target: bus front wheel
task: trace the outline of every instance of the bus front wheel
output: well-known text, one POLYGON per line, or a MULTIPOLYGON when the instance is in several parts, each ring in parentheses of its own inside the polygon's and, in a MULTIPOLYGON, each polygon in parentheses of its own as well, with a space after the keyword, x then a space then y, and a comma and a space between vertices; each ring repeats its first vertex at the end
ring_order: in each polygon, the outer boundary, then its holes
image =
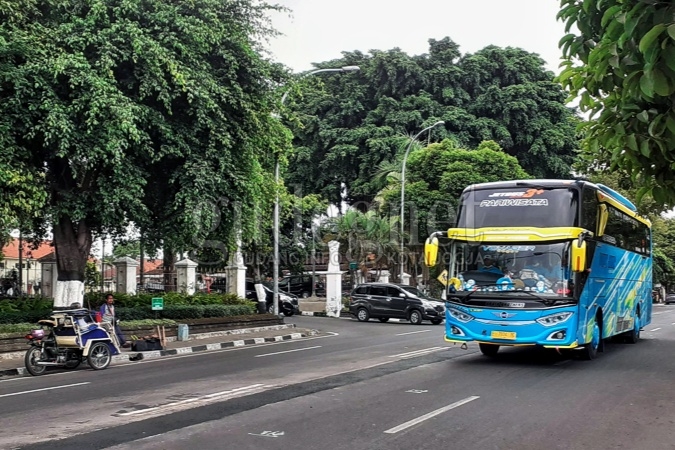
POLYGON ((479 348, 482 354, 486 356, 494 356, 496 355, 498 351, 500 346, 499 345, 479 343, 479 348))
POLYGON ((597 354, 600 343, 600 328, 596 317, 593 322, 592 327, 592 334, 590 342, 584 346, 582 355, 583 359, 588 360, 596 359, 597 354))

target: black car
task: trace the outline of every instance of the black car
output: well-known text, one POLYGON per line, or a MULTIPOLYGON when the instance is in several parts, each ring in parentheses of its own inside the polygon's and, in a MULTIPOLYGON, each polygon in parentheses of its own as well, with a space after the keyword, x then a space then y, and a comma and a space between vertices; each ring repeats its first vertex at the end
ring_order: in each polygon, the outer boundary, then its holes
MULTIPOLYGON (((303 274, 305 275, 292 275, 284 277, 278 282, 279 290, 288 294, 292 294, 306 299, 312 295, 312 275, 303 274)), ((319 296, 325 296, 325 288, 322 283, 317 281, 314 291, 319 296)))
POLYGON ((387 283, 366 283, 358 286, 351 292, 349 310, 359 321, 366 322, 372 317, 386 323, 390 318, 408 319, 412 324, 421 324, 423 320, 430 320, 433 325, 441 324, 445 317, 445 307, 442 301, 429 297, 414 287, 387 283))
MULTIPOLYGON (((280 291, 279 294, 279 311, 286 316, 290 316, 299 313, 298 297, 294 295, 290 295, 280 291)), ((245 295, 246 299, 256 302, 258 302, 258 298, 254 281, 250 280, 246 280, 245 289, 245 295)), ((265 292, 266 298, 266 308, 269 313, 273 313, 273 290, 263 284, 262 286, 265 292)))

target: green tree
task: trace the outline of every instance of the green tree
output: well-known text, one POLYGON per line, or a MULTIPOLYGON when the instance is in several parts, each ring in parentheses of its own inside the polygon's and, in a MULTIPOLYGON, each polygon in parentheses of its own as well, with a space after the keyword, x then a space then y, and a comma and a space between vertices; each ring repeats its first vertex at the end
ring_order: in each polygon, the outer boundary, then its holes
MULTIPOLYGON (((49 195, 41 219, 52 226, 61 288, 70 294, 56 299, 55 307, 80 300, 86 264, 94 233, 123 234, 130 220, 143 228, 149 242, 155 240, 171 250, 195 245, 214 234, 226 244, 232 246, 236 215, 202 206, 225 203, 242 218, 255 217, 262 200, 256 182, 264 178, 267 153, 285 149, 289 135, 271 115, 273 108, 271 91, 283 72, 260 56, 259 40, 271 35, 266 14, 277 7, 249 0, 199 0, 188 3, 170 3, 154 0, 139 3, 126 0, 48 1, 38 4, 9 0, 0 3, 0 153, 40 181, 40 189, 49 195)), ((239 220, 243 240, 254 234, 252 221, 239 220)))
POLYGON ((590 114, 590 120, 583 124, 585 165, 605 166, 624 169, 639 188, 638 199, 648 192, 657 203, 671 206, 675 204, 675 185, 672 174, 675 151, 675 111, 672 100, 675 93, 675 3, 665 1, 625 0, 560 0, 561 8, 558 17, 566 22, 566 34, 559 43, 566 61, 558 79, 574 98, 578 98, 581 110, 590 114))
POLYGON ((340 254, 350 261, 356 261, 361 270, 373 268, 379 272, 386 267, 392 269, 399 251, 399 235, 398 216, 384 216, 373 211, 362 212, 354 209, 350 209, 343 214, 331 219, 328 225, 328 230, 326 236, 330 239, 336 239, 340 244, 340 254))
POLYGON ((112 253, 115 258, 128 257, 134 259, 139 259, 141 251, 140 244, 140 240, 136 239, 123 239, 114 246, 112 253))
POLYGON ((96 263, 92 261, 87 261, 85 267, 85 279, 84 284, 88 291, 94 291, 101 288, 102 275, 96 263))
POLYGON ((514 156, 528 173, 538 177, 568 177, 577 143, 575 131, 576 120, 571 109, 565 106, 566 93, 554 81, 554 74, 544 69, 544 61, 536 55, 520 49, 488 47, 474 54, 462 55, 457 45, 448 38, 429 41, 429 54, 411 56, 398 49, 370 53, 346 52, 341 59, 319 63, 317 67, 333 67, 345 65, 360 65, 361 71, 349 77, 324 77, 309 84, 293 106, 293 111, 299 111, 296 124, 293 128, 295 151, 290 160, 293 171, 285 176, 290 183, 302 185, 304 192, 319 193, 336 205, 344 200, 351 204, 370 203, 386 184, 375 172, 382 162, 399 162, 409 142, 410 135, 439 120, 445 120, 445 127, 434 128, 424 139, 427 143, 450 138, 461 148, 475 148, 484 140, 495 140, 505 153, 514 156))
MULTIPOLYGON (((20 228, 22 224, 30 223, 39 216, 47 198, 41 182, 44 174, 29 171, 9 158, 0 150, 0 241, 3 245, 12 229, 20 228)), ((3 141, 2 131, 0 128, 0 149, 3 141)))
MULTIPOLYGON (((432 144, 425 148, 415 151, 410 154, 407 166, 405 198, 406 202, 406 216, 410 221, 406 223, 405 229, 410 231, 410 236, 406 237, 406 242, 418 243, 423 242, 432 232, 446 229, 451 226, 455 219, 455 213, 459 198, 464 188, 472 184, 517 179, 527 179, 532 177, 520 165, 516 158, 507 154, 493 141, 485 141, 473 150, 456 148, 453 141, 447 139, 439 143, 432 144)), ((392 185, 385 190, 383 209, 397 212, 400 208, 400 180, 391 178, 392 185)))

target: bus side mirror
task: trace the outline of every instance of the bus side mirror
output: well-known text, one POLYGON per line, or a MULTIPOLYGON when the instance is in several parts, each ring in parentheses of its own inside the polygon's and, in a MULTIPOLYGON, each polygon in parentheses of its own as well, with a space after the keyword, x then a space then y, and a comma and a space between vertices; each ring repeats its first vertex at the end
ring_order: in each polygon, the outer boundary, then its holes
POLYGON ((572 272, 583 272, 586 268, 586 243, 582 238, 577 240, 573 241, 571 248, 572 268, 572 272))
POLYGON ((424 259, 426 267, 432 267, 436 266, 437 262, 439 243, 438 238, 434 237, 426 238, 424 252, 424 259))

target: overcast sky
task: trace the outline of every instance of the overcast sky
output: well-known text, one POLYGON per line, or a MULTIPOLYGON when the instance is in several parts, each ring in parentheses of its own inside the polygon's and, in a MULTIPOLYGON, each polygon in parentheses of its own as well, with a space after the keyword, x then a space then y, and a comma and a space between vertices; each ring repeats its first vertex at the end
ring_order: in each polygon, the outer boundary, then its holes
POLYGON ((385 50, 398 47, 409 54, 428 53, 428 38, 440 39, 447 36, 459 45, 462 54, 472 53, 489 45, 518 47, 540 55, 547 63, 547 68, 557 73, 561 53, 557 45, 564 32, 564 25, 556 20, 560 0, 417 0, 413 2, 397 2, 389 0, 277 0, 276 2, 291 9, 291 18, 286 14, 273 15, 273 22, 276 29, 284 34, 270 43, 269 48, 275 60, 298 72, 312 69, 312 63, 338 58, 343 51, 359 50, 365 53, 372 49, 385 50))

